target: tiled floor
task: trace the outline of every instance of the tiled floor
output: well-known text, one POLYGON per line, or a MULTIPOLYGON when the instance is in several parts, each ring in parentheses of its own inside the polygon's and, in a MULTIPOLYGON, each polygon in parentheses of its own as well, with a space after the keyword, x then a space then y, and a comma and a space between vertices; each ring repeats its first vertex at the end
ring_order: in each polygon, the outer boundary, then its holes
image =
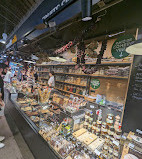
POLYGON ((17 130, 17 132, 13 137, 13 135, 9 127, 5 118, 4 116, 1 120, 0 118, 0 134, 1 136, 5 136, 6 138, 3 143, 5 144, 5 147, 1 149, 0 150, 0 159, 34 159, 34 158, 31 153, 24 140, 21 135, 17 130), (15 142, 18 141, 17 143, 15 142), (17 144, 18 142, 18 146, 17 144))

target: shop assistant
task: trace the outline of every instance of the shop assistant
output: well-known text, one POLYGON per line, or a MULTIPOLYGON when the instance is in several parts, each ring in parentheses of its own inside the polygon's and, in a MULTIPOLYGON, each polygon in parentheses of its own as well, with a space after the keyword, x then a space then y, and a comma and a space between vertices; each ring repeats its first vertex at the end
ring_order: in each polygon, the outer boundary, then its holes
POLYGON ((50 87, 52 87, 52 89, 55 85, 54 72, 52 71, 50 71, 49 76, 50 77, 48 81, 49 88, 50 87))

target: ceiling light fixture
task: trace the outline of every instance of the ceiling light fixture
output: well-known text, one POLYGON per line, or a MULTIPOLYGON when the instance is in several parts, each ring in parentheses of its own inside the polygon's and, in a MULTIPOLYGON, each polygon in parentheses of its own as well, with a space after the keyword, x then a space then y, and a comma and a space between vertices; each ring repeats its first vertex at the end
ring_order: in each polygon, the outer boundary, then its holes
POLYGON ((126 48, 126 52, 130 54, 137 55, 142 55, 142 39, 138 39, 140 40, 136 40, 133 44, 126 48))
POLYGON ((60 62, 66 62, 67 60, 63 58, 59 57, 49 57, 50 60, 60 62))
POLYGON ((126 48, 126 52, 130 54, 137 55, 142 55, 142 28, 138 29, 137 28, 136 34, 136 38, 137 40, 131 45, 126 48))
POLYGON ((2 39, 1 38, 0 43, 5 44, 6 44, 6 41, 2 39))
POLYGON ((81 0, 82 16, 82 21, 88 21, 92 19, 92 0, 81 0))
POLYGON ((108 35, 108 37, 112 37, 120 34, 125 33, 125 31, 121 31, 123 32, 120 32, 113 34, 108 35))

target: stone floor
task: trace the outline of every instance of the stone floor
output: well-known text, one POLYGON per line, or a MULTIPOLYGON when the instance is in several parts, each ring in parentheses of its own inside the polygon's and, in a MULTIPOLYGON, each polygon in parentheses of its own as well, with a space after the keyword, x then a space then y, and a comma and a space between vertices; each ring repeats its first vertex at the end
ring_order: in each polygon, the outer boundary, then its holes
MULTIPOLYGON (((11 131, 9 126, 7 122, 5 117, 4 116, 1 120, 0 118, 0 136, 5 136, 6 138, 3 142, 5 145, 5 147, 1 149, 0 150, 0 159, 34 159, 34 158, 28 147, 25 142, 23 138, 18 130, 18 129, 14 132, 17 132, 13 134, 11 131)), ((12 121, 9 116, 7 119, 12 123, 12 121)), ((15 129, 17 128, 13 125, 12 127, 15 129)))

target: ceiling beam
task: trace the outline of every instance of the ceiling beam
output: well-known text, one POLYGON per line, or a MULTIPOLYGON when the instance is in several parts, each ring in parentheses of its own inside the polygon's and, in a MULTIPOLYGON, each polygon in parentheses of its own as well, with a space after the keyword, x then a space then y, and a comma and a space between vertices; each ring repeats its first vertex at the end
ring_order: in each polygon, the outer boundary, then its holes
POLYGON ((8 12, 13 15, 14 15, 15 19, 16 17, 19 22, 21 20, 18 20, 22 17, 19 17, 7 8, 4 6, 0 4, 0 8, 1 7, 8 12))
POLYGON ((7 20, 8 21, 12 24, 14 25, 12 26, 16 26, 16 22, 15 24, 14 22, 10 20, 6 17, 0 13, 0 16, 7 20))

